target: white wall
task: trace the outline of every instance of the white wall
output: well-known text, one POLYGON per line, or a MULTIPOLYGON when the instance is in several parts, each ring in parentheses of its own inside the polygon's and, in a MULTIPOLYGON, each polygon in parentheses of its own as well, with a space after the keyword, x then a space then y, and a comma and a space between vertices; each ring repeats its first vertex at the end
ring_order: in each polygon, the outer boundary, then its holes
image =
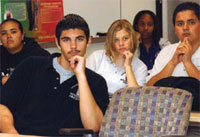
POLYGON ((163 32, 163 37, 168 39, 168 21, 169 23, 168 18, 168 11, 167 13, 168 5, 167 0, 163 0, 163 8, 162 6, 163 10, 162 13, 163 11, 163 17, 162 22, 163 22, 162 26, 163 32))
POLYGON ((113 21, 120 18, 126 19, 130 21, 132 23, 135 16, 140 10, 145 10, 147 9, 153 11, 155 14, 156 8, 156 0, 63 0, 64 10, 64 14, 66 14, 70 12, 73 12, 79 14, 86 19, 91 29, 91 33, 94 37, 97 30, 98 31, 107 31, 108 28, 113 21))
POLYGON ((121 0, 121 18, 123 18, 129 20, 131 23, 132 25, 133 21, 133 20, 136 14, 141 10, 150 10, 154 12, 155 14, 156 10, 156 4, 155 0, 121 0))
MULTIPOLYGON (((133 22, 133 20, 136 14, 141 10, 147 9, 153 11, 155 14, 156 8, 156 4, 155 0, 120 0, 121 6, 121 18, 126 19, 132 24, 133 22)), ((95 43, 91 44, 91 46, 87 49, 86 56, 87 56, 93 52, 94 51, 100 49, 104 49, 104 42, 100 43, 95 43)), ((59 51, 56 47, 54 48, 47 48, 47 50, 51 53, 55 52, 59 52, 59 51)), ((62 0, 64 1, 66 0, 62 0)), ((79 6, 81 6, 80 4, 79 6)), ((97 4, 96 6, 98 6, 97 4)), ((66 13, 66 10, 65 11, 66 13)))
POLYGON ((99 32, 103 33, 107 32, 108 28, 112 22, 120 18, 120 0, 63 0, 64 14, 65 15, 71 13, 79 14, 81 16, 86 20, 89 25, 91 34, 94 37, 96 37, 96 33, 99 32))

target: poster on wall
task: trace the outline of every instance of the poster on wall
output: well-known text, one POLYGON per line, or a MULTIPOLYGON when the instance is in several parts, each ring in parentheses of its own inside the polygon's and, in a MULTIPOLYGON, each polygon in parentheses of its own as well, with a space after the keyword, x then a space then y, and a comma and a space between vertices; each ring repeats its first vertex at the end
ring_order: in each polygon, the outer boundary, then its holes
POLYGON ((20 21, 22 24, 26 33, 26 36, 35 38, 38 42, 46 42, 55 41, 55 28, 57 23, 63 16, 63 1, 61 0, 3 0, 1 4, 1 19, 2 21, 8 18, 14 18, 20 21))

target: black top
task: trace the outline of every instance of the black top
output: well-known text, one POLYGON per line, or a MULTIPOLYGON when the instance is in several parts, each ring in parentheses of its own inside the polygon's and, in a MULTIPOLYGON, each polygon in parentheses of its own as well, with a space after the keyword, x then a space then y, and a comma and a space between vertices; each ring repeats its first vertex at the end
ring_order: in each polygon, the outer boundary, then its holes
MULTIPOLYGON (((73 76, 67 80, 60 84, 60 76, 53 67, 52 63, 52 59, 55 55, 55 54, 50 57, 32 57, 26 60, 21 64, 17 67, 9 79, 6 83, 2 88, 1 95, 1 103, 7 106, 11 111, 14 117, 14 123, 16 128, 18 132, 22 134, 45 135, 49 136, 58 135, 58 130, 61 128, 82 128, 83 126, 80 118, 79 103, 78 85, 77 80, 75 76, 73 76)), ((109 102, 106 82, 103 77, 92 71, 86 68, 86 74, 89 85, 96 102, 104 114, 106 109, 109 102)))
POLYGON ((25 37, 24 39, 24 43, 23 47, 21 51, 15 54, 13 54, 9 53, 7 49, 2 45, 0 46, 0 50, 1 70, 1 74, 3 71, 4 75, 8 74, 10 75, 10 74, 21 61, 30 56, 46 56, 50 55, 49 52, 40 47, 40 46, 34 39, 25 37))
POLYGON ((139 57, 147 67, 149 71, 150 70, 153 68, 153 67, 155 59, 160 51, 161 49, 159 43, 153 42, 150 48, 149 47, 149 52, 147 52, 147 50, 143 43, 141 43, 139 44, 140 52, 140 57, 139 57))

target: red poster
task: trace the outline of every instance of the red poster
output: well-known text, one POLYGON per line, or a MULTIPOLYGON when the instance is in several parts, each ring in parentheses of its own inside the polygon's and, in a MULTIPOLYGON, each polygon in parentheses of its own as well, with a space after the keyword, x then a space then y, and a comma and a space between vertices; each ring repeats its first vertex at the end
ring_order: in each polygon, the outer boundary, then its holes
POLYGON ((35 22, 34 29, 36 36, 36 40, 40 42, 44 42, 55 41, 55 29, 58 22, 63 16, 63 1, 61 0, 34 0, 34 16, 35 14, 34 20, 35 22))

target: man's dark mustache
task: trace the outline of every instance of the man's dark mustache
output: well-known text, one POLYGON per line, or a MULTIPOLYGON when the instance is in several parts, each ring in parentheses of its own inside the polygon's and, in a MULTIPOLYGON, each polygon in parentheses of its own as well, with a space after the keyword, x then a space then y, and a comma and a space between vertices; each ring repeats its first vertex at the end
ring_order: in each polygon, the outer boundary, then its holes
POLYGON ((80 52, 80 50, 73 50, 68 52, 70 54, 73 52, 80 52))

